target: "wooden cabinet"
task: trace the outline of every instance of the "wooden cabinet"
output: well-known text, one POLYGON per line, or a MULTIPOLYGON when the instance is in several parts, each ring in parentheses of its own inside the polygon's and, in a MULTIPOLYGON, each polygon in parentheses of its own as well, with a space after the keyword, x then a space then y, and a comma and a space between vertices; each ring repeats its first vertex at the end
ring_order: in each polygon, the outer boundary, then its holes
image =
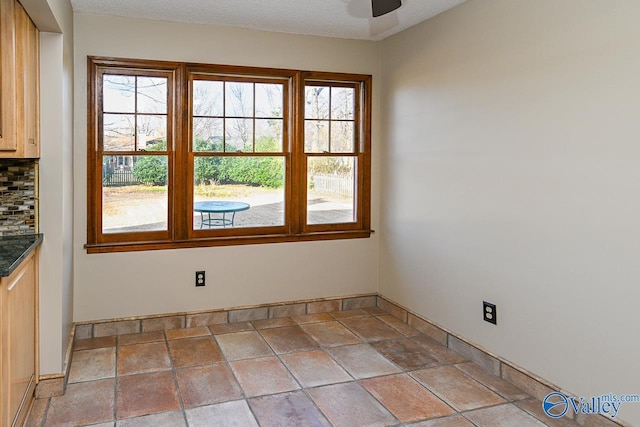
POLYGON ((15 4, 14 0, 0 0, 0 151, 0 156, 9 152, 14 152, 17 150, 16 125, 16 110, 15 101, 16 97, 15 80, 16 73, 15 60, 15 4))
POLYGON ((39 157, 39 50, 39 31, 25 10, 20 3, 15 3, 16 54, 16 108, 17 112, 16 123, 16 129, 18 145, 17 149, 19 157, 34 158, 39 157))
POLYGON ((37 265, 37 250, 28 256, 10 276, 0 280, 0 415, 0 426, 22 426, 32 400, 37 379, 37 316, 38 310, 37 265))
POLYGON ((0 158, 38 158, 40 154, 39 113, 39 32, 27 13, 20 3, 14 0, 0 0, 0 59, 2 63, 0 78, 0 158))

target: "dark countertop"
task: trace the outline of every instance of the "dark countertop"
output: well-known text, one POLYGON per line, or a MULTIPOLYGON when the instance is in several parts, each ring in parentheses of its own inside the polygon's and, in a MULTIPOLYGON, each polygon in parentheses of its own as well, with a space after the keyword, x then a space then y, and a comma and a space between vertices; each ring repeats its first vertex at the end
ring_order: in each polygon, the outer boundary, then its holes
POLYGON ((24 235, 18 235, 0 236, 0 277, 8 277, 20 264, 43 240, 43 234, 28 234, 24 235))

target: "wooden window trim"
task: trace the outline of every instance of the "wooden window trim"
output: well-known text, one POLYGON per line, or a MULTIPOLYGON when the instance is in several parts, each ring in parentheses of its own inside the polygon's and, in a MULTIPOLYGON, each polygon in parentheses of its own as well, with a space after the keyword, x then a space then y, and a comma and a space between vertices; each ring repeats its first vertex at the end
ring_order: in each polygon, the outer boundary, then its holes
MULTIPOLYGON (((304 153, 304 144, 301 144, 300 153, 304 158, 328 156, 341 157, 356 157, 358 167, 356 172, 358 185, 356 199, 357 221, 352 223, 322 224, 307 224, 307 209, 301 209, 301 217, 302 231, 306 233, 315 233, 342 231, 370 230, 371 164, 371 111, 372 77, 368 75, 320 72, 302 72, 302 77, 301 91, 307 86, 343 87, 348 88, 357 87, 357 93, 354 122, 359 125, 356 133, 357 137, 354 153, 304 153)), ((300 140, 304 140, 304 127, 305 115, 303 109, 297 117, 300 124, 300 140)), ((307 190, 305 185, 300 193, 300 204, 305 204, 307 199, 307 190)), ((298 182, 303 183, 307 181, 306 168, 300 170, 298 182)), ((335 120, 327 119, 331 122, 335 120)))
MULTIPOLYGON (((370 228, 371 166, 371 103, 372 79, 369 75, 302 71, 283 69, 201 64, 99 57, 88 57, 87 192, 87 243, 85 247, 88 253, 101 253, 288 242, 361 238, 367 238, 373 232, 370 228), (102 234, 102 187, 100 138, 102 133, 99 103, 102 102, 101 75, 110 73, 104 70, 113 69, 114 74, 148 75, 168 73, 173 77, 173 86, 170 80, 167 118, 173 124, 167 135, 169 211, 167 231, 102 234), (349 156, 357 159, 357 188, 356 201, 357 221, 349 223, 306 225, 306 159, 324 153, 304 153, 304 90, 305 82, 317 85, 337 87, 353 87, 359 85, 355 122, 358 136, 356 153, 331 153, 331 156, 349 156), (193 205, 193 160, 200 156, 270 156, 283 157, 286 164, 285 191, 285 226, 193 230, 192 212, 188 207, 193 205), (207 80, 261 83, 286 82, 283 110, 283 152, 196 152, 192 150, 190 89, 194 78, 207 80)), ((140 155, 139 152, 123 152, 116 155, 140 155)))
POLYGON ((102 104, 102 76, 109 73, 106 69, 114 69, 113 74, 136 76, 143 72, 146 76, 167 77, 168 83, 167 120, 172 119, 167 131, 167 152, 158 152, 158 155, 166 154, 168 158, 168 193, 172 193, 177 184, 176 173, 177 154, 176 145, 177 130, 181 127, 180 115, 175 113, 176 103, 181 96, 179 84, 182 72, 180 63, 163 61, 123 60, 108 58, 94 58, 88 57, 88 119, 87 123, 88 141, 87 165, 88 169, 87 218, 87 236, 88 244, 109 244, 123 242, 171 240, 175 234, 171 224, 177 223, 174 217, 176 198, 168 196, 167 230, 148 232, 135 232, 111 234, 101 233, 102 225, 102 171, 97 166, 103 155, 127 156, 154 155, 135 151, 108 151, 106 155, 101 147, 102 137, 102 109, 95 106, 102 104))
POLYGON ((368 238, 375 231, 371 230, 350 230, 346 231, 324 232, 313 233, 237 236, 181 240, 165 241, 146 241, 123 243, 85 244, 88 253, 106 253, 140 251, 172 249, 209 247, 262 244, 273 243, 301 242, 331 240, 337 240, 363 238, 368 238))

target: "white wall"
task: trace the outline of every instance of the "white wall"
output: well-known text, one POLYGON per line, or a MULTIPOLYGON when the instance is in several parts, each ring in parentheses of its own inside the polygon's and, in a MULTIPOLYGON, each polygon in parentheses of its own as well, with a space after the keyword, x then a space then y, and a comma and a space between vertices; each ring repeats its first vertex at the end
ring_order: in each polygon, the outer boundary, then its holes
MULTIPOLYGON (((638 338, 640 289, 640 45, 640 2, 595 0, 473 0, 382 42, 384 89, 381 216, 380 277, 381 293, 480 345, 574 393, 587 397, 607 393, 640 393, 640 370, 637 365, 640 343, 638 338), (482 299, 497 303, 499 324, 495 327, 481 320, 482 299)), ((623 404, 619 417, 640 424, 640 404, 623 404)))
POLYGON ((72 245, 73 230, 72 191, 73 185, 72 181, 73 77, 73 27, 71 6, 68 0, 51 0, 25 4, 38 27, 56 32, 41 32, 41 73, 41 151, 39 183, 39 227, 45 238, 40 251, 39 275, 40 293, 40 375, 61 374, 73 320, 72 245))
MULTIPOLYGON (((186 61, 210 63, 349 72, 373 74, 376 84, 373 91, 378 94, 379 55, 377 44, 368 42, 278 34, 214 26, 192 25, 75 14, 75 136, 75 226, 74 265, 75 277, 74 320, 79 321, 205 309, 319 297, 375 292, 377 288, 377 238, 351 240, 277 244, 88 255, 83 248, 86 238, 86 62, 87 55, 186 61), (204 288, 194 288, 194 274, 195 270, 207 270, 208 285, 204 288)), ((378 219, 377 181, 373 181, 373 227, 378 219)), ((378 150, 373 149, 374 176, 378 176, 378 150)))

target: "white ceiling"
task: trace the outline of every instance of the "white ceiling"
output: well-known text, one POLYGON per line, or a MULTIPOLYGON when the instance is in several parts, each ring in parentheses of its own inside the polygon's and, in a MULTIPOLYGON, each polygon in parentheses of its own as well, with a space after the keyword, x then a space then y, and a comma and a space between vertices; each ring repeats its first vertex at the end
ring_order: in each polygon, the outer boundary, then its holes
POLYGON ((371 0, 71 0, 74 12, 202 24, 214 24, 288 33, 371 40, 379 40, 406 29, 461 3, 466 0, 402 0, 402 8, 381 17, 372 18, 371 7, 371 0))

